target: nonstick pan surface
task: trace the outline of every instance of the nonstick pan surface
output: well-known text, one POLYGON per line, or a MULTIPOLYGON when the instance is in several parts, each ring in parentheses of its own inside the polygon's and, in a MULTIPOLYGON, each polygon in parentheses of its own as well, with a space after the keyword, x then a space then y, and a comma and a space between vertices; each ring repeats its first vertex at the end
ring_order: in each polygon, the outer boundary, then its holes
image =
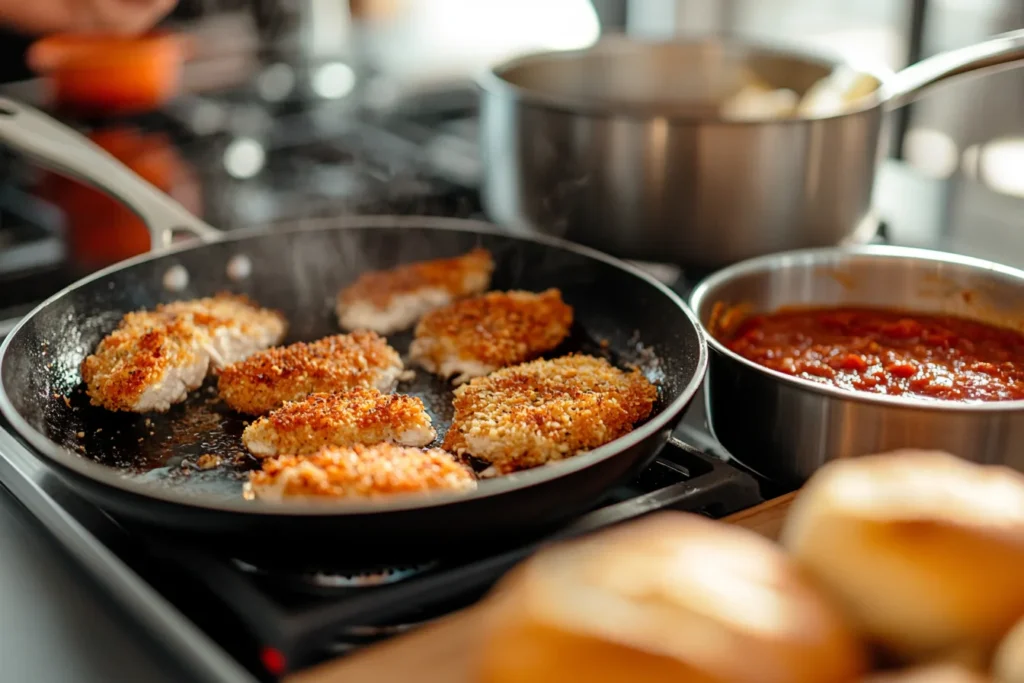
MULTIPOLYGON (((127 524, 144 525, 259 562, 292 562, 301 555, 362 565, 416 560, 537 534, 593 507, 612 486, 646 466, 664 444, 699 386, 707 364, 706 344, 695 318, 677 296, 648 275, 609 256, 556 239, 508 236, 481 222, 415 217, 355 217, 272 231, 254 230, 226 235, 210 227, 76 133, 25 105, 0 98, 0 140, 58 171, 90 183, 124 202, 143 218, 159 251, 109 268, 66 288, 31 312, 0 346, 0 409, 26 441, 78 489, 127 524), (620 366, 638 365, 660 388, 653 416, 626 436, 593 451, 554 464, 484 481, 474 493, 394 496, 383 499, 310 504, 243 500, 242 485, 255 463, 239 443, 244 420, 221 404, 208 386, 163 415, 113 414, 90 405, 81 387, 80 363, 127 312, 225 291, 247 294, 264 305, 281 310, 290 322, 288 342, 315 339, 339 332, 333 311, 336 293, 362 273, 413 261, 454 256, 481 245, 491 251, 497 264, 491 288, 539 290, 557 286, 576 313, 572 336, 555 354, 577 351, 606 355, 620 366), (184 229, 206 243, 160 250, 172 233, 184 229)), ((451 390, 446 384, 421 372, 400 390, 423 398, 442 437, 450 422, 451 390)), ((409 334, 389 338, 400 352, 408 350, 409 334)))
MULTIPOLYGON (((676 296, 648 276, 610 258, 571 245, 502 235, 482 224, 448 219, 406 218, 354 218, 329 227, 237 236, 214 243, 134 260, 77 283, 36 309, 6 340, 0 360, 0 406, 19 432, 45 457, 107 507, 129 518, 204 536, 236 534, 264 539, 284 532, 283 543, 318 536, 325 521, 336 541, 370 546, 396 541, 417 546, 428 539, 461 540, 533 528, 576 514, 597 501, 601 493, 650 462, 698 388, 706 363, 705 343, 692 316, 676 296), (561 463, 481 482, 475 494, 451 496, 400 496, 392 499, 316 506, 245 501, 241 494, 247 471, 257 465, 239 443, 245 421, 218 400, 210 384, 162 416, 112 413, 90 405, 81 385, 80 363, 125 312, 223 291, 241 292, 285 313, 290 325, 288 341, 311 340, 340 332, 332 309, 336 292, 363 272, 415 260, 457 255, 479 245, 491 250, 497 263, 492 288, 538 290, 559 286, 577 318, 570 339, 550 356, 575 351, 606 355, 619 366, 638 365, 660 388, 654 415, 626 438, 561 463), (200 456, 210 454, 221 461, 217 467, 200 469, 200 456), (240 259, 252 264, 247 278, 236 280, 240 259), (177 292, 166 287, 188 273, 188 285, 177 292)), ((446 383, 421 371, 398 391, 422 397, 442 438, 451 418, 451 389, 446 383)), ((409 333, 388 338, 401 353, 408 349, 409 333)))

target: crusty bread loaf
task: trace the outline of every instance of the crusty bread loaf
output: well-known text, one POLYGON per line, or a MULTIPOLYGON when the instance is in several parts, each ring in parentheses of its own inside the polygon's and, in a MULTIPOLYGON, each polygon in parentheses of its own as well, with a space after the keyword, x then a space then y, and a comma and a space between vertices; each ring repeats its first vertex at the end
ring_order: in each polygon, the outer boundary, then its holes
POLYGON ((782 531, 781 542, 804 567, 838 599, 859 630, 875 644, 909 660, 922 660, 957 651, 990 654, 998 641, 1024 611, 1024 475, 1002 467, 977 465, 941 452, 900 451, 894 453, 833 462, 814 475, 796 499, 782 531))
POLYGON ((865 679, 862 683, 992 683, 988 677, 970 668, 955 664, 941 663, 920 666, 897 671, 887 671, 874 674, 865 679))
POLYGON ((489 683, 564 683, 568 681, 650 683, 840 683, 860 680, 866 664, 862 647, 833 606, 778 546, 752 532, 685 513, 665 512, 542 551, 506 577, 491 597, 480 659, 480 680, 489 683))
POLYGON ((1024 683, 1024 617, 1022 617, 1011 631, 1004 637, 995 654, 993 672, 996 683, 1024 683))

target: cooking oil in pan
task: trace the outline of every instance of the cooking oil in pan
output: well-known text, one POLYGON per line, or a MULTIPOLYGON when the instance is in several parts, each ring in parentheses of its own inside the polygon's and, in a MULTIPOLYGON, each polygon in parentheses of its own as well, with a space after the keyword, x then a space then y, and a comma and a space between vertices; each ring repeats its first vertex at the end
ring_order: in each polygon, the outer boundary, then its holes
MULTIPOLYGON (((47 419, 48 435, 66 447, 90 459, 152 483, 204 497, 240 498, 248 471, 259 468, 259 461, 247 453, 241 441, 242 431, 253 418, 236 413, 220 400, 216 391, 216 380, 211 378, 185 401, 163 414, 140 415, 131 413, 114 413, 92 405, 81 386, 71 391, 69 396, 57 396, 47 419)), ((636 338, 618 348, 592 336, 579 324, 575 324, 568 339, 557 349, 545 356, 554 358, 569 353, 585 353, 604 357, 620 367, 638 367, 656 384, 663 378, 657 357, 636 338)), ((412 379, 399 385, 396 391, 421 398, 438 434, 436 443, 442 442, 453 417, 452 388, 449 383, 425 371, 417 369, 412 379)), ((407 352, 412 336, 409 332, 390 337, 388 342, 401 352, 407 352)))

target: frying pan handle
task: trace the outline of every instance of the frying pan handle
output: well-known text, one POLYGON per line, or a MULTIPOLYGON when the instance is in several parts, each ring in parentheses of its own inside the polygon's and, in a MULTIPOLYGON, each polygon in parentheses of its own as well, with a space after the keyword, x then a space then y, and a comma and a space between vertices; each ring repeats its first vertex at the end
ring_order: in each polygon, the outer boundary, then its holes
POLYGON ((150 183, 140 177, 113 156, 77 132, 36 109, 0 96, 0 143, 21 153, 53 171, 86 183, 122 202, 142 219, 150 233, 152 249, 169 245, 176 233, 188 233, 205 241, 217 241, 224 234, 204 222, 150 183))
POLYGON ((913 102, 928 88, 955 76, 994 66, 1013 63, 1024 60, 1024 29, 1001 34, 989 40, 958 49, 938 54, 920 61, 900 71, 888 79, 884 87, 885 108, 898 108, 913 102))

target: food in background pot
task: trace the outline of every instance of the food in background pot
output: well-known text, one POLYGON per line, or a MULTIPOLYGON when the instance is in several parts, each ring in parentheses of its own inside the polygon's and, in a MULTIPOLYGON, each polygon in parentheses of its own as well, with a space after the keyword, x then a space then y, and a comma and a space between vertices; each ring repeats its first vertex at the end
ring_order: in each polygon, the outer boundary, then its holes
POLYGON ((838 67, 828 76, 814 83, 803 95, 797 108, 796 116, 812 118, 835 116, 845 113, 859 104, 865 97, 878 90, 880 83, 875 77, 846 67, 838 67))
POLYGON ((834 461, 817 472, 797 497, 782 531, 781 542, 840 602, 857 627, 877 645, 900 658, 922 661, 937 657, 990 652, 1024 611, 1024 475, 1007 468, 977 465, 944 453, 921 451, 897 451, 889 454, 834 461))
POLYGON ((820 118, 840 115, 855 107, 866 97, 879 88, 879 81, 873 76, 840 66, 827 76, 818 80, 808 88, 802 97, 790 88, 777 88, 752 75, 746 75, 744 85, 720 105, 719 113, 724 120, 752 120, 807 118, 820 118))
POLYGON ((746 85, 726 100, 720 107, 720 114, 724 119, 733 120, 753 120, 777 118, 788 118, 795 113, 800 100, 799 96, 792 90, 785 88, 772 88, 760 82, 754 82, 746 85))
POLYGON ((898 396, 953 401, 995 401, 1024 399, 1024 333, 954 316, 921 314, 906 311, 864 308, 787 309, 776 313, 749 316, 732 329, 714 333, 732 351, 767 368, 790 375, 844 389, 898 396))

